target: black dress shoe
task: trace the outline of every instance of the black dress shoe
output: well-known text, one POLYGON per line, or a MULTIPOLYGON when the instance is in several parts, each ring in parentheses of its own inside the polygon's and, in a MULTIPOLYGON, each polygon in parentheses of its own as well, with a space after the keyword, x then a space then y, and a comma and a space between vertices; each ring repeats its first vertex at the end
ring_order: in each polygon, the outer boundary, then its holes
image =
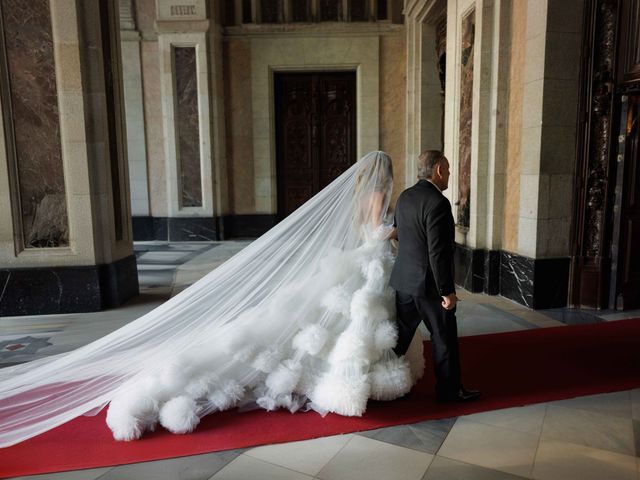
POLYGON ((448 396, 446 397, 442 396, 438 396, 437 399, 438 402, 446 403, 453 402, 467 402, 477 400, 482 393, 478 390, 467 389, 461 386, 457 394, 458 395, 448 396))
POLYGON ((481 393, 479 390, 468 389, 461 387, 457 396, 457 401, 464 402, 472 401, 476 400, 480 397, 481 393))

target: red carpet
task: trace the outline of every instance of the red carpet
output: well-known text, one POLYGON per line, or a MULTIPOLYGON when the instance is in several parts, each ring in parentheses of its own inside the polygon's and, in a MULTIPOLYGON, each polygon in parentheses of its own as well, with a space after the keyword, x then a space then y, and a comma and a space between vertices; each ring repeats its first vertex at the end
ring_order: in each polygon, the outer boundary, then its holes
POLYGON ((113 441, 104 420, 105 411, 95 417, 81 417, 51 431, 12 447, 0 449, 0 477, 5 477, 124 464, 275 443, 293 441, 472 413, 577 396, 630 389, 640 387, 640 319, 590 325, 541 329, 468 337, 460 339, 464 384, 482 389, 484 395, 480 401, 468 404, 435 404, 432 391, 433 379, 430 369, 423 380, 409 396, 393 402, 370 402, 367 413, 361 419, 329 415, 323 419, 315 412, 299 413, 254 411, 246 413, 231 411, 207 416, 193 434, 179 436, 161 430, 144 436, 141 440, 125 443, 113 441))

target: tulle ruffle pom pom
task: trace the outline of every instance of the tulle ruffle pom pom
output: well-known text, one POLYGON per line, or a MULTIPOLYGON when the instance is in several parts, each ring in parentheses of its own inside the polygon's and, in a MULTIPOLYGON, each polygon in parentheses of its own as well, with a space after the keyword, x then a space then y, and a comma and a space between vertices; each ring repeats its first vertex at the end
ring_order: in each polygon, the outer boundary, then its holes
POLYGON ((218 410, 223 411, 232 408, 237 405, 239 401, 243 398, 245 389, 244 387, 234 380, 222 380, 219 384, 217 388, 209 394, 207 398, 208 402, 218 410))
POLYGON ((186 396, 180 396, 171 399, 161 407, 159 417, 161 425, 173 433, 178 434, 188 433, 194 430, 201 420, 197 414, 197 404, 193 399, 186 396))
POLYGON ((217 379, 215 375, 202 375, 195 378, 190 382, 186 385, 185 391, 186 395, 193 399, 197 399, 205 397, 211 392, 215 385, 217 379))
POLYGON ((366 375, 343 375, 330 372, 326 372, 316 386, 310 398, 319 407, 324 410, 346 416, 361 416, 365 411, 370 392, 370 385, 366 375))
POLYGON ((377 327, 374 334, 374 349, 380 352, 391 349, 396 345, 398 337, 398 331, 396 325, 389 321, 383 321, 377 327))
POLYGON ((370 362, 371 354, 370 342, 363 336, 352 330, 345 330, 338 338, 328 358, 330 364, 336 366, 344 364, 356 366, 367 366, 370 362))
POLYGON ((380 295, 369 291, 365 289, 360 289, 354 293, 351 303, 350 310, 352 321, 360 323, 375 323, 392 318, 386 304, 380 295))
POLYGON ((330 288, 324 295, 320 304, 330 312, 342 315, 346 317, 349 315, 351 299, 349 293, 345 287, 340 285, 330 288))
POLYGON ((326 343, 329 337, 329 331, 320 325, 316 324, 312 324, 302 329, 293 339, 292 344, 295 349, 305 352, 311 355, 317 355, 322 349, 326 343))
POLYGON ((257 370, 264 373, 269 373, 273 371, 278 365, 281 359, 281 353, 276 349, 268 349, 264 350, 257 354, 252 363, 252 367, 257 370))
POLYGON ((275 397, 292 393, 295 389, 300 379, 301 373, 301 366, 292 360, 288 359, 283 362, 272 372, 268 375, 265 381, 266 386, 269 392, 270 396, 275 397))
POLYGON ((126 392, 112 400, 107 411, 106 421, 113 434, 114 439, 121 441, 127 441, 138 439, 145 430, 153 430, 158 419, 158 403, 152 398, 140 392, 126 392))
POLYGON ((407 362, 402 359, 394 358, 377 363, 374 365, 370 373, 371 393, 371 398, 375 400, 392 400, 400 397, 409 392, 412 386, 412 382, 411 373, 407 362))

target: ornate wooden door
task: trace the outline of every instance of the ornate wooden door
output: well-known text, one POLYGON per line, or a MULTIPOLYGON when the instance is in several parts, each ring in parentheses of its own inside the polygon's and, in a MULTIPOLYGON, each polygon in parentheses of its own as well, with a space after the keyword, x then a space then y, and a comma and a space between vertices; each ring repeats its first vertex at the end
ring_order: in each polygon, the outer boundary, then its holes
POLYGON ((352 165, 356 160, 356 147, 355 72, 338 72, 334 73, 284 73, 275 75, 276 153, 278 204, 278 218, 284 218, 317 193, 352 165))
POLYGON ((581 76, 579 140, 576 168, 576 184, 574 208, 572 270, 570 302, 572 306, 599 308, 633 308, 640 303, 640 257, 637 251, 640 240, 640 188, 638 152, 638 98, 640 94, 640 0, 588 0, 585 4, 583 56, 581 76))
POLYGON ((617 309, 627 309, 640 307, 640 243, 640 94, 623 96, 618 149, 618 168, 616 184, 622 188, 616 188, 614 211, 619 211, 619 215, 614 215, 614 224, 612 253, 613 273, 610 306, 615 305, 617 309))

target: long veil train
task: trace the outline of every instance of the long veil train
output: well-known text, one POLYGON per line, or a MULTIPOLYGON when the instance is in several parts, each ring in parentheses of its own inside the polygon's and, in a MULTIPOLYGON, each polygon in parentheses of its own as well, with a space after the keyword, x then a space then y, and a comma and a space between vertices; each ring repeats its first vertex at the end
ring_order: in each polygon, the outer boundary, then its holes
MULTIPOLYGON (((176 415, 201 415, 236 405, 246 389, 253 389, 253 397, 267 410, 284 406, 293 410, 308 398, 313 408, 314 396, 301 385, 294 389, 307 395, 270 395, 275 391, 293 391, 296 383, 322 383, 322 379, 294 377, 303 360, 315 366, 315 374, 324 371, 327 357, 339 355, 337 342, 332 350, 321 353, 323 336, 329 326, 341 325, 343 331, 356 307, 343 304, 345 293, 354 294, 349 285, 355 271, 362 279, 363 292, 357 300, 363 320, 352 335, 372 335, 370 345, 346 334, 341 341, 357 348, 379 349, 370 359, 379 363, 386 360, 388 369, 378 369, 378 378, 387 378, 404 367, 388 351, 393 344, 392 303, 379 260, 390 261, 386 253, 372 262, 366 262, 372 237, 380 246, 380 226, 388 206, 392 183, 389 157, 382 152, 370 152, 282 222, 209 274, 159 307, 109 335, 73 351, 0 370, 0 447, 9 446, 48 430, 81 415, 97 411, 113 400, 111 407, 134 397, 142 385, 155 377, 156 398, 151 406, 157 418, 157 400, 173 396, 162 390, 167 384, 195 394, 179 397, 171 405, 176 415)), ((139 423, 118 433, 110 423, 116 438, 128 439, 137 437, 145 429, 153 426, 139 423)), ((345 376, 353 369, 362 371, 363 359, 353 361, 353 348, 341 364, 345 376)), ((405 384, 394 387, 396 396, 406 393, 405 384)), ((145 410, 144 401, 123 408, 145 410)), ((117 424, 123 415, 114 410, 111 420, 117 424)), ((331 396, 337 386, 332 378, 331 388, 325 396, 331 396)), ((378 392, 379 399, 395 396, 378 392)))

